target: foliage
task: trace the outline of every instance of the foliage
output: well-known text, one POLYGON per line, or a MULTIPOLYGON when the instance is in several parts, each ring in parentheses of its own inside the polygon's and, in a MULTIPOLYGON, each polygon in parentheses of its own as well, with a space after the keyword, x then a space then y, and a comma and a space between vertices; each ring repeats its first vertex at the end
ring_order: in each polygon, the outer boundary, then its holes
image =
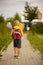
MULTIPOLYGON (((8 30, 6 26, 6 22, 4 21, 5 22, 0 22, 0 52, 4 46, 4 48, 5 50, 10 43, 11 41, 10 31, 8 30)), ((1 20, 1 19, 0 18, 0 20, 1 20)))
POLYGON ((14 21, 12 16, 11 18, 7 18, 6 22, 11 22, 11 23, 13 27, 14 21))
POLYGON ((20 18, 19 13, 16 13, 13 18, 14 22, 15 20, 19 20, 21 23, 21 16, 20 18))
POLYGON ((39 23, 41 24, 32 24, 32 25, 31 29, 34 34, 35 32, 38 33, 43 34, 43 23, 39 23))
POLYGON ((41 34, 35 34, 37 33, 34 34, 30 31, 28 35, 27 36, 28 41, 29 40, 31 45, 32 45, 33 48, 37 50, 38 49, 43 55, 43 35, 41 34))
POLYGON ((2 15, 0 15, 0 23, 5 21, 4 18, 4 16, 2 15))
POLYGON ((16 13, 13 17, 9 18, 7 18, 6 22, 11 22, 12 26, 13 26, 15 20, 19 20, 21 23, 21 16, 20 18, 19 13, 16 13))
POLYGON ((37 17, 37 13, 38 7, 32 7, 28 5, 28 2, 27 1, 25 5, 24 9, 25 7, 24 14, 25 15, 23 15, 25 19, 31 21, 37 17))

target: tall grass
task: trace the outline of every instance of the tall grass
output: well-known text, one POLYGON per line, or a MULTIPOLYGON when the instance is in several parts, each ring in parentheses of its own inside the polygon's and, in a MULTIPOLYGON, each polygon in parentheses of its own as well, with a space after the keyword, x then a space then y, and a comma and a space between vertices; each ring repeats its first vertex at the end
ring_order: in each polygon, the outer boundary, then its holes
POLYGON ((7 49, 7 48, 11 41, 10 31, 8 30, 6 26, 6 22, 1 22, 0 25, 0 52, 3 47, 5 48, 3 50, 7 49))
POLYGON ((27 36, 27 38, 30 42, 30 44, 34 47, 32 48, 38 49, 43 55, 43 38, 42 37, 43 35, 37 34, 36 33, 34 34, 31 32, 29 32, 27 36))

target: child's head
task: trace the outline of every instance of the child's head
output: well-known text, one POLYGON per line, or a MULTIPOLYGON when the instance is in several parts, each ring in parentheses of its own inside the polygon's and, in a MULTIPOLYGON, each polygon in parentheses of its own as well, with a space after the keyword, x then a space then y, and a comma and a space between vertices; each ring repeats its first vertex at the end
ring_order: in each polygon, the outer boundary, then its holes
POLYGON ((14 26, 18 26, 23 30, 24 29, 24 25, 17 20, 14 21, 14 26))
POLYGON ((17 20, 15 20, 14 23, 15 27, 16 25, 19 26, 20 22, 17 20))

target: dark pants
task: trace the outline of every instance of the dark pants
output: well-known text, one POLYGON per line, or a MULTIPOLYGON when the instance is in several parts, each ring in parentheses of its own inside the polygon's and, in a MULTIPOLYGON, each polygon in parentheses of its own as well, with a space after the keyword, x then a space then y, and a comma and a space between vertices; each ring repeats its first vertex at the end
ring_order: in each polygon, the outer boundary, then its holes
POLYGON ((14 47, 21 48, 21 39, 17 39, 17 41, 15 38, 14 43, 14 47))

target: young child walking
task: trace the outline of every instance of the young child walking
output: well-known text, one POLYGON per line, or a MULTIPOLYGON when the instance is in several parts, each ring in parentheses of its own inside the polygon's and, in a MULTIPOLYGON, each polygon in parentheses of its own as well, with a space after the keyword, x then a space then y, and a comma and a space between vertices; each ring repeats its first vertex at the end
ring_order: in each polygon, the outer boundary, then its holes
POLYGON ((20 57, 21 44, 21 38, 23 34, 23 27, 22 29, 20 23, 17 19, 14 23, 14 26, 11 32, 12 38, 13 36, 14 44, 14 56, 18 58, 20 57))

